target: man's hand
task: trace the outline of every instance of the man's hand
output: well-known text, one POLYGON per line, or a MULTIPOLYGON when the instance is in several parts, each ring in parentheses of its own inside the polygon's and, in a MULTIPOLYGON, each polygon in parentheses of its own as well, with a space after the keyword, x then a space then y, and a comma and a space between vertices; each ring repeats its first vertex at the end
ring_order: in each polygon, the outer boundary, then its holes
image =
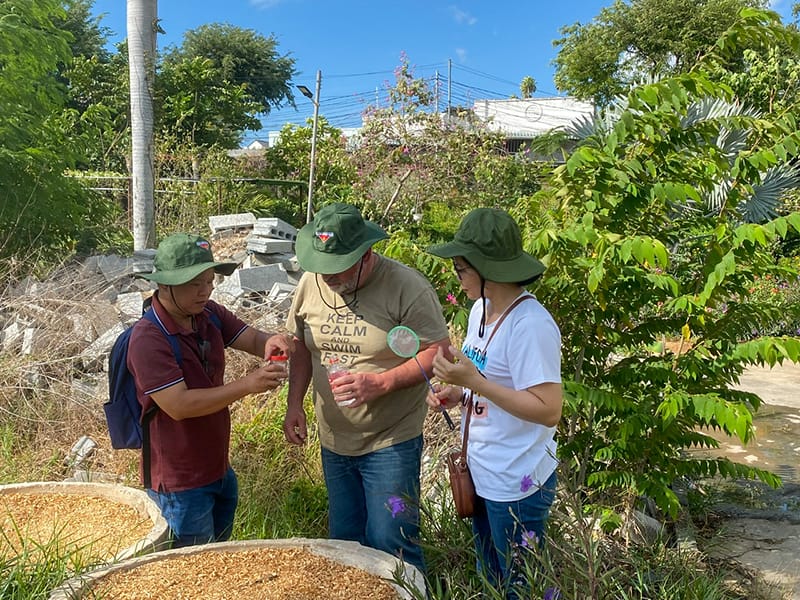
POLYGON ((331 385, 335 400, 338 402, 354 401, 342 408, 353 408, 373 400, 387 393, 380 375, 375 373, 356 373, 352 372, 341 376, 334 380, 331 385))
POLYGON ((303 411, 302 407, 298 408, 289 407, 284 418, 283 429, 286 440, 290 443, 297 445, 303 445, 307 437, 307 424, 305 412, 303 411))
POLYGON ((285 334, 275 334, 267 339, 264 350, 264 358, 269 360, 270 356, 277 355, 281 355, 290 356, 295 350, 295 344, 294 339, 291 335, 285 334))
POLYGON ((282 385, 288 376, 285 363, 268 363, 249 373, 243 378, 246 382, 251 393, 260 393, 265 391, 274 389, 282 385))

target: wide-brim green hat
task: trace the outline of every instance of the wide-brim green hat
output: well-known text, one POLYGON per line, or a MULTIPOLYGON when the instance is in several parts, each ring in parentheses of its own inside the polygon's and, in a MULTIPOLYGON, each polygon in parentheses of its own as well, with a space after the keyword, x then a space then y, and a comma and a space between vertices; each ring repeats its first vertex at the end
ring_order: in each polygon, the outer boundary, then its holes
POLYGON ((491 208, 479 208, 472 211, 464 218, 451 242, 430 246, 426 251, 431 254, 444 258, 462 257, 473 266, 485 280, 503 283, 517 283, 527 281, 544 272, 545 266, 537 259, 523 250, 519 227, 512 217, 503 210, 491 208))
POLYGON ((214 261, 210 242, 202 237, 190 234, 180 233, 165 237, 158 246, 154 260, 154 272, 146 274, 139 274, 143 278, 164 285, 181 285, 190 281, 208 269, 214 269, 215 272, 226 276, 232 274, 238 265, 234 262, 222 262, 214 261))
POLYGON ((333 203, 324 207, 317 212, 312 221, 299 230, 295 243, 295 249, 299 265, 305 271, 321 274, 336 274, 345 271, 355 264, 373 244, 390 236, 375 223, 365 220, 355 206, 342 203, 333 203))

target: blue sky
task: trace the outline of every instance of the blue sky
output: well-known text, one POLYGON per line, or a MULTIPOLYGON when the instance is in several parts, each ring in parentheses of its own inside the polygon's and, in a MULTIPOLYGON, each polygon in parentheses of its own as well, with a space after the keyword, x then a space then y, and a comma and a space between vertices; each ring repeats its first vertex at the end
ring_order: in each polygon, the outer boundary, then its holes
MULTIPOLYGON (((320 113, 338 128, 360 126, 360 114, 365 105, 381 101, 387 82, 394 82, 393 72, 404 52, 418 77, 434 78, 438 72, 441 83, 441 107, 446 106, 448 92, 452 104, 471 105, 474 99, 507 97, 518 92, 521 79, 529 74, 537 81, 537 97, 558 95, 553 80, 554 40, 560 37, 559 28, 576 22, 587 23, 614 0, 463 0, 452 2, 410 0, 388 3, 377 0, 192 0, 188 2, 160 0, 158 10, 161 27, 166 33, 158 38, 159 49, 180 44, 185 31, 210 23, 227 23, 276 37, 278 53, 293 56, 298 74, 292 84, 303 84, 313 91, 317 69, 322 72, 320 113)), ((285 122, 302 123, 313 114, 313 104, 297 92, 296 107, 273 111, 262 119, 264 130, 246 135, 245 143, 255 138, 265 138, 267 130, 278 130, 285 122)), ((94 13, 103 16, 101 23, 112 31, 111 42, 123 40, 126 28, 126 3, 122 0, 95 0, 94 13)), ((771 5, 789 22, 792 0, 774 0, 771 5)))

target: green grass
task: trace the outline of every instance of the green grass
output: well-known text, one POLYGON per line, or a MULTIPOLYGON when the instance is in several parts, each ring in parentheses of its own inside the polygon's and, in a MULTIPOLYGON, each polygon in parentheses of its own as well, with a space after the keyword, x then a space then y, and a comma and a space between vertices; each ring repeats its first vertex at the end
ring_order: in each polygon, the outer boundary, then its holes
MULTIPOLYGON (((609 531, 607 512, 581 503, 586 490, 574 490, 562 485, 551 515, 547 542, 543 551, 521 551, 517 560, 531 585, 522 597, 540 599, 548 588, 560 588, 562 599, 714 600, 747 598, 761 600, 768 597, 746 586, 748 577, 730 570, 727 565, 712 563, 699 552, 686 553, 665 542, 643 549, 626 544, 617 531, 609 531)), ((232 461, 239 477, 240 503, 234 527, 233 539, 287 538, 292 537, 323 538, 327 537, 327 497, 320 466, 319 445, 311 418, 308 444, 300 448, 286 444, 282 430, 286 392, 263 395, 236 404, 233 412, 232 461)), ((501 592, 490 587, 477 570, 470 523, 456 517, 443 465, 434 461, 436 473, 425 473, 421 515, 421 542, 428 567, 428 599, 398 580, 418 600, 501 600, 501 592)), ((58 474, 60 460, 71 436, 54 445, 53 440, 60 438, 47 427, 75 419, 74 415, 61 417, 52 408, 59 403, 44 393, 24 400, 26 418, 35 413, 39 404, 48 417, 34 426, 19 427, 20 421, 0 415, 0 481, 35 481, 48 474, 58 474)), ((62 581, 91 567, 76 560, 75 552, 54 539, 39 547, 25 549, 17 555, 0 558, 0 600, 45 600, 62 581)), ((435 454, 446 449, 437 447, 436 435, 431 435, 424 452, 435 454)), ((131 465, 123 463, 122 470, 128 472, 131 465)))

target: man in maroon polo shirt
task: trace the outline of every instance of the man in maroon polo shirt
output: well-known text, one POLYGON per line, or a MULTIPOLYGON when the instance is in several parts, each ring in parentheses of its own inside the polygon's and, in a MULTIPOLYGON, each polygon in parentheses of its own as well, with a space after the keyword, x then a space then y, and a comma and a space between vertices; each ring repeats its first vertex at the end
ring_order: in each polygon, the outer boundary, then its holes
POLYGON ((267 333, 249 326, 226 308, 209 299, 216 273, 230 275, 236 267, 235 263, 215 262, 208 241, 198 236, 180 233, 165 238, 157 248, 153 272, 141 276, 158 284, 151 306, 159 325, 143 318, 136 324, 129 341, 128 366, 134 377, 143 413, 148 416, 142 427, 149 427, 149 465, 142 464, 142 473, 149 469, 149 482, 144 482, 148 494, 159 506, 170 528, 174 547, 224 540, 230 538, 238 497, 237 478, 229 463, 230 421, 229 405, 245 396, 279 387, 287 376, 285 363, 269 361, 241 378, 224 383, 225 347, 231 347, 265 359, 277 354, 288 355, 295 349, 290 336, 267 333), (177 337, 181 355, 179 364, 165 331, 177 337))

